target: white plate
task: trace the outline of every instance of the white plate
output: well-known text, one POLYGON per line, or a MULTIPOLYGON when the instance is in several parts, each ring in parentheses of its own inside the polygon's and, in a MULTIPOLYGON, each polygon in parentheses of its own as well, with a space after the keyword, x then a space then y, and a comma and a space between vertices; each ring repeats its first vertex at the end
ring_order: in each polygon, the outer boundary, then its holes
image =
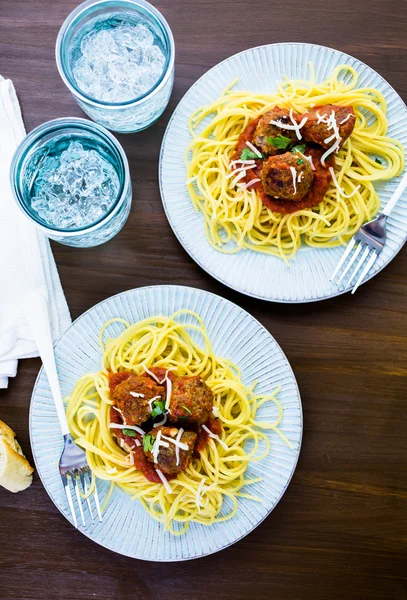
MULTIPOLYGON (((183 247, 202 268, 224 284, 247 295, 271 301, 294 303, 321 300, 349 291, 346 287, 337 287, 329 282, 329 277, 345 248, 320 249, 302 247, 288 267, 281 259, 247 250, 228 255, 215 251, 205 237, 203 214, 195 212, 186 187, 186 170, 184 162, 184 153, 191 139, 187 127, 188 120, 195 109, 216 99, 233 80, 240 78, 237 88, 266 93, 275 91, 277 81, 282 81, 284 74, 293 79, 305 79, 309 76, 308 62, 313 61, 317 81, 324 81, 339 64, 349 64, 358 71, 360 87, 371 86, 377 88, 385 97, 388 105, 389 135, 396 138, 407 148, 407 107, 391 86, 375 71, 355 58, 336 50, 316 45, 299 43, 285 43, 256 47, 237 54, 217 65, 201 77, 189 90, 176 108, 165 133, 161 149, 159 175, 162 200, 170 225, 183 247)), ((365 281, 376 274, 393 259, 405 242, 407 234, 407 193, 398 204, 388 221, 388 237, 385 247, 365 281)), ((401 178, 377 185, 383 209, 396 188, 401 178)))
MULTIPOLYGON (((56 344, 56 361, 63 396, 68 396, 78 378, 85 373, 100 370, 101 354, 98 342, 98 331, 108 319, 119 316, 133 322, 155 315, 169 315, 182 308, 192 309, 203 318, 216 354, 229 358, 241 368, 243 381, 248 384, 258 379, 258 393, 270 392, 281 385, 278 397, 285 411, 281 428, 293 445, 293 450, 289 449, 276 434, 270 431, 271 451, 265 459, 249 465, 247 475, 262 476, 262 481, 251 486, 251 492, 262 499, 262 503, 241 499, 237 516, 228 521, 208 527, 193 523, 184 536, 176 537, 163 530, 163 526, 151 518, 137 501, 133 500, 122 490, 116 488, 104 514, 103 522, 79 529, 94 541, 112 550, 131 557, 153 561, 178 561, 200 557, 218 551, 237 541, 254 529, 271 511, 283 495, 292 476, 298 459, 302 435, 302 414, 300 396, 293 372, 283 352, 268 331, 249 314, 229 301, 204 291, 180 286, 154 286, 129 291, 110 298, 97 305, 78 318, 56 344)), ((45 372, 41 368, 33 392, 30 413, 30 437, 36 468, 50 497, 65 517, 72 522, 58 470, 58 463, 63 445, 55 409, 45 372)), ((102 502, 107 492, 108 483, 99 481, 98 487, 102 502)), ((123 329, 116 323, 108 332, 117 336, 123 329)), ((262 418, 274 418, 273 408, 262 412, 262 418)))

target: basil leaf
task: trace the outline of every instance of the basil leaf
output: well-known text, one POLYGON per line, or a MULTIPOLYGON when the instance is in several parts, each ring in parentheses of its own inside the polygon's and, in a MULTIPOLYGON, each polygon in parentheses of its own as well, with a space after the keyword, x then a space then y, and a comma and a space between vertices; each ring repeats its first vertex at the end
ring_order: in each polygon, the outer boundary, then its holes
POLYGON ((192 415, 192 411, 187 407, 185 405, 181 405, 183 409, 184 408, 190 415, 192 415))
POLYGON ((302 145, 297 145, 292 148, 291 151, 297 153, 304 153, 304 152, 306 148, 306 144, 300 144, 302 145))
POLYGON ((123 428, 125 429, 122 429, 123 434, 126 435, 130 437, 136 437, 136 432, 134 430, 130 429, 129 429, 123 428))
POLYGON ((280 135, 274 138, 266 137, 266 141, 275 147, 279 148, 280 149, 285 149, 289 146, 290 146, 292 142, 291 139, 287 138, 287 137, 280 134, 280 135))
POLYGON ((164 413, 165 409, 165 402, 163 401, 155 401, 153 404, 153 408, 151 414, 151 415, 153 418, 160 415, 164 413))
POLYGON ((298 159, 297 162, 298 166, 299 165, 304 163, 304 159, 298 159))
POLYGON ((143 450, 146 452, 151 451, 153 447, 155 441, 155 437, 152 435, 148 434, 143 437, 143 450))
POLYGON ((259 159, 259 156, 251 150, 248 148, 244 148, 241 154, 240 159, 241 160, 255 159, 259 159))

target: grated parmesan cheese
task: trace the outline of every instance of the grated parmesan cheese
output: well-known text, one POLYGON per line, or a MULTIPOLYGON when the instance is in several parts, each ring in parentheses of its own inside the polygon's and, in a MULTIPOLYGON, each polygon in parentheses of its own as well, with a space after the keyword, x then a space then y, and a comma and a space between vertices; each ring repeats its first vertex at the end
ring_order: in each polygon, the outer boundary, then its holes
POLYGON ((325 167, 326 165, 325 161, 328 156, 339 149, 341 139, 340 139, 336 141, 334 145, 329 148, 322 156, 320 160, 321 164, 325 167))
POLYGON ((180 442, 178 438, 178 433, 176 438, 175 439, 164 435, 162 435, 162 439, 167 440, 171 442, 177 447, 180 449, 185 450, 187 451, 189 448, 187 444, 180 442))
POLYGON ((145 372, 149 374, 156 382, 160 384, 160 382, 156 375, 153 373, 143 364, 142 366, 145 372))
POLYGON ((160 446, 164 447, 169 448, 169 445, 166 441, 162 442, 161 439, 162 432, 159 430, 152 449, 152 453, 154 461, 154 463, 157 463, 158 459, 159 450, 160 446))
POLYGON ((255 160, 253 159, 247 159, 243 160, 241 159, 239 160, 235 160, 229 163, 229 168, 231 168, 235 165, 238 164, 247 165, 251 165, 255 164, 255 160))
POLYGON ((161 398, 161 396, 159 395, 157 396, 156 396, 152 398, 148 401, 150 411, 152 411, 152 403, 157 400, 161 398))
POLYGON ((274 125, 283 129, 295 131, 297 139, 301 141, 302 137, 300 131, 300 129, 304 126, 308 119, 308 117, 304 117, 298 125, 293 116, 293 110, 291 107, 290 112, 290 118, 293 125, 286 124, 279 121, 270 120, 270 124, 274 125))
POLYGON ((338 127, 336 120, 335 112, 333 110, 328 120, 328 129, 333 129, 334 133, 334 137, 338 140, 341 140, 340 135, 338 127))
POLYGON ((165 382, 168 377, 168 373, 171 371, 177 370, 176 369, 176 367, 172 367, 167 369, 164 378, 158 383, 163 384, 165 382))
POLYGON ((160 421, 156 423, 154 423, 153 427, 155 428, 165 424, 167 420, 167 414, 164 414, 163 419, 160 421))
POLYGON ((321 122, 325 123, 329 122, 326 120, 328 119, 327 115, 320 115, 318 111, 316 112, 317 120, 317 124, 320 124, 321 122))
POLYGON ((224 443, 217 434, 212 433, 210 429, 205 425, 202 425, 202 429, 203 429, 208 433, 209 437, 210 437, 218 441, 222 447, 226 450, 228 450, 229 449, 225 442, 224 443))
POLYGON ((254 168, 258 165, 254 164, 250 164, 252 165, 245 165, 240 168, 238 168, 234 170, 224 178, 229 179, 234 176, 238 173, 242 172, 242 171, 246 172, 246 170, 254 168))
POLYGON ((135 392, 133 391, 131 391, 129 392, 131 396, 138 398, 144 398, 145 396, 144 394, 135 392))
POLYGON ((336 121, 335 112, 332 110, 331 114, 326 121, 324 121, 327 125, 329 130, 333 129, 333 134, 324 140, 324 143, 329 143, 335 139, 337 141, 322 155, 321 160, 321 164, 326 167, 325 160, 332 152, 338 152, 341 140, 337 123, 336 121))
POLYGON ((291 166, 290 169, 292 175, 293 181, 294 190, 294 194, 296 194, 297 191, 296 180, 297 175, 296 170, 295 168, 291 166))
POLYGON ((328 144, 329 143, 332 141, 336 138, 335 133, 333 134, 327 138, 324 139, 324 143, 328 144))
POLYGON ((146 434, 145 433, 140 427, 132 425, 110 423, 108 428, 115 429, 128 429, 133 430, 139 433, 139 434, 143 436, 146 434))
POLYGON ((261 153, 251 142, 247 141, 246 140, 246 145, 260 158, 262 158, 262 154, 261 153))
POLYGON ((316 169, 313 162, 312 156, 308 156, 302 153, 300 153, 303 158, 307 160, 310 164, 313 171, 317 170, 316 169))
POLYGON ((256 183, 262 180, 258 179, 260 178, 256 178, 251 180, 248 183, 242 187, 244 187, 244 189, 247 189, 256 183))
POLYGON ((196 504, 198 508, 198 511, 199 513, 202 505, 201 502, 202 498, 201 494, 203 493, 204 484, 206 480, 205 476, 200 482, 200 483, 197 490, 195 498, 196 498, 196 504))
POLYGON ((166 380, 166 397, 165 408, 168 412, 169 409, 171 397, 172 389, 172 383, 170 378, 168 378, 168 372, 167 372, 165 380, 166 380))
POLYGON ((112 406, 112 408, 118 412, 121 416, 123 420, 123 423, 126 424, 126 420, 121 410, 115 406, 112 406))
POLYGON ((352 113, 349 113, 339 124, 341 125, 348 121, 350 118, 354 116, 352 113))
POLYGON ((231 183, 231 186, 232 188, 235 187, 238 181, 246 176, 246 170, 243 170, 238 173, 238 174, 233 180, 231 183))
POLYGON ((350 194, 346 194, 343 189, 339 184, 336 177, 333 167, 329 167, 329 170, 332 177, 333 182, 335 186, 343 197, 348 198, 352 197, 358 190, 361 186, 359 184, 350 194))
POLYGON ((169 493, 172 493, 172 489, 169 483, 164 475, 161 470, 157 469, 156 470, 156 471, 164 486, 169 493))
MULTIPOLYGON (((180 440, 184 431, 183 427, 178 430, 178 433, 176 439, 177 442, 180 442, 180 440)), ((179 465, 179 445, 176 445, 175 451, 176 455, 176 465, 179 465)))

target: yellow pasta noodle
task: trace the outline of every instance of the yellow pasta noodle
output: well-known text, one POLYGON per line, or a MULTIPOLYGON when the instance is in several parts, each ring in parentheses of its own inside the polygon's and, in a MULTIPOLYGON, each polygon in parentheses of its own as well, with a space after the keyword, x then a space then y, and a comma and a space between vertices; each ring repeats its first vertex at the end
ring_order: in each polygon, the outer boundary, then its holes
POLYGON ((99 372, 87 374, 79 379, 68 400, 67 416, 71 431, 78 444, 86 450, 88 463, 92 470, 93 476, 111 482, 110 496, 115 484, 139 501, 151 516, 164 524, 166 529, 177 535, 185 532, 191 521, 207 525, 230 519, 238 509, 238 500, 242 497, 257 500, 246 486, 261 479, 245 476, 249 462, 261 460, 270 450, 270 430, 290 447, 290 442, 279 427, 283 416, 283 409, 277 398, 278 389, 267 395, 256 395, 255 382, 249 386, 243 384, 239 368, 228 360, 215 355, 202 319, 192 311, 182 310, 169 317, 155 316, 131 325, 121 318, 107 322, 101 332, 102 367, 99 372), (111 401, 109 391, 109 373, 128 371, 138 374, 144 372, 144 366, 174 369, 178 375, 199 375, 213 391, 215 411, 222 423, 221 444, 215 439, 210 439, 198 458, 194 457, 185 470, 169 482, 171 492, 162 484, 149 482, 131 462, 129 453, 118 445, 109 426, 111 401), (275 422, 265 422, 256 416, 258 409, 269 401, 277 408, 275 422), (112 322, 120 322, 124 329, 119 337, 102 342, 107 329, 112 322), (193 340, 193 336, 198 336, 200 344, 193 340))
POLYGON ((246 249, 282 257, 287 262, 296 254, 302 242, 309 246, 327 248, 346 243, 364 222, 372 219, 380 209, 380 200, 372 182, 380 180, 388 180, 400 174, 404 167, 404 149, 400 142, 387 136, 388 125, 385 99, 379 91, 373 88, 358 88, 358 75, 355 69, 347 65, 338 66, 324 83, 316 83, 312 64, 311 72, 310 81, 285 80, 273 94, 262 94, 243 91, 233 91, 234 82, 225 91, 222 96, 209 105, 199 108, 190 117, 189 128, 192 139, 185 156, 187 168, 187 187, 195 209, 203 213, 207 238, 212 246, 220 252, 233 253, 246 249), (315 105, 331 104, 353 106, 356 118, 354 131, 336 156, 336 176, 338 187, 333 183, 320 204, 311 209, 303 209, 291 214, 275 213, 264 206, 254 189, 232 187, 229 166, 238 138, 250 121, 277 105, 301 113, 315 105))

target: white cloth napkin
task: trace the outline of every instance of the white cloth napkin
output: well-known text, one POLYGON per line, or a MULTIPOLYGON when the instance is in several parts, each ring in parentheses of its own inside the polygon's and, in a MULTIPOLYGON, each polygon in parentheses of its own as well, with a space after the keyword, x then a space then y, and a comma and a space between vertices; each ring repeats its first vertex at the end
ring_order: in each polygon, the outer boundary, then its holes
POLYGON ((12 82, 0 76, 0 388, 8 387, 8 378, 16 376, 18 359, 38 356, 38 352, 22 310, 22 299, 28 291, 40 291, 47 297, 50 310, 51 327, 54 341, 67 328, 71 321, 67 304, 62 289, 56 266, 51 251, 48 239, 25 218, 15 204, 9 181, 9 169, 12 157, 17 146, 26 134, 17 97, 12 82))

